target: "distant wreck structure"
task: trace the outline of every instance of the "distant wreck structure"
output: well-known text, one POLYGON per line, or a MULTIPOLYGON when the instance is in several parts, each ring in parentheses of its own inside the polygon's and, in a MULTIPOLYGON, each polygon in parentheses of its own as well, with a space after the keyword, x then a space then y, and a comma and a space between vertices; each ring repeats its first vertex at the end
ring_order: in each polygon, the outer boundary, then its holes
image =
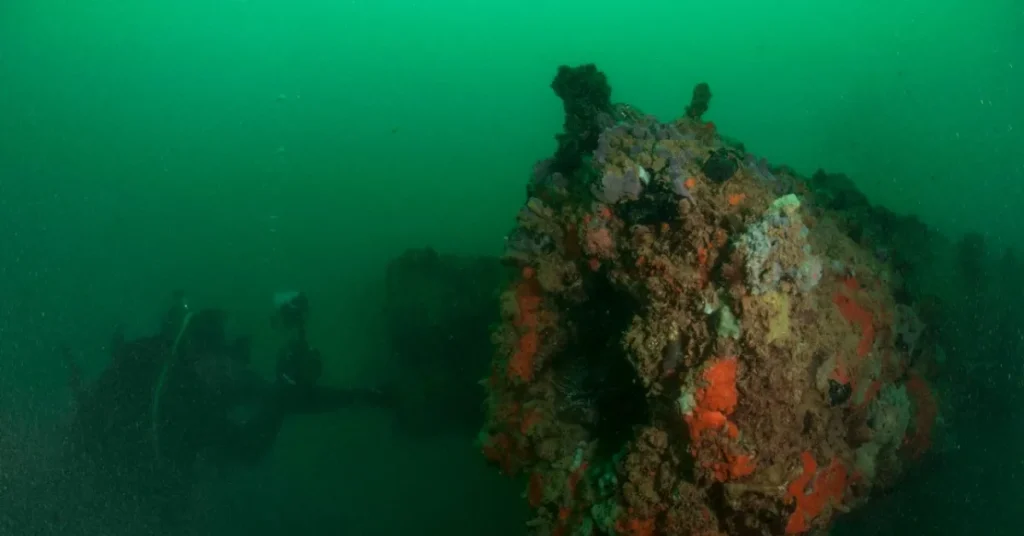
POLYGON ((499 320, 496 291, 508 278, 508 270, 495 257, 465 257, 437 252, 430 248, 408 249, 389 262, 386 273, 385 318, 395 374, 391 381, 401 388, 409 402, 400 414, 400 424, 404 431, 420 437, 446 435, 473 436, 483 415, 480 405, 480 377, 486 374, 490 344, 488 326, 499 320))
POLYGON ((876 492, 896 485, 907 466, 928 452, 939 409, 930 377, 938 353, 888 257, 859 244, 840 200, 851 197, 852 185, 819 172, 812 181, 747 153, 742 145, 720 137, 714 124, 703 119, 712 91, 700 83, 680 119, 664 123, 628 105, 612 104, 607 79, 594 65, 560 68, 552 88, 565 103, 566 118, 555 156, 536 165, 503 260, 518 272, 501 297, 501 319, 491 334, 496 350, 487 380, 487 420, 478 439, 483 455, 504 473, 523 478, 525 498, 535 513, 528 529, 540 535, 748 535, 823 534, 837 516, 863 504, 876 492))

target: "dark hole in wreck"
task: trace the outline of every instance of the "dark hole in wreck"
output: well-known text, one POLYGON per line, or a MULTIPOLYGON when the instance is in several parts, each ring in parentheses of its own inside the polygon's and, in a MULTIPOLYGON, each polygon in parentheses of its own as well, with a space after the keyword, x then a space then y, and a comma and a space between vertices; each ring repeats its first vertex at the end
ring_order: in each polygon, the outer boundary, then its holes
POLYGON ((632 440, 635 427, 651 422, 644 388, 623 347, 623 339, 639 304, 624 292, 618 290, 605 278, 596 273, 585 282, 587 300, 573 305, 566 312, 570 333, 569 341, 564 351, 556 358, 555 369, 558 397, 558 410, 561 418, 584 426, 598 442, 596 455, 600 459, 607 459, 622 449, 625 443, 632 440))

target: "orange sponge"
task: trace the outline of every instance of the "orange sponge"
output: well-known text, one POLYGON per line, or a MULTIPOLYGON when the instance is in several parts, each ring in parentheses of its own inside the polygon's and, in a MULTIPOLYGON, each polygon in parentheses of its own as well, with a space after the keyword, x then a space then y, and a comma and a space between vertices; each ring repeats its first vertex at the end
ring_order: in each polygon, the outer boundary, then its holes
POLYGON ((801 475, 788 485, 785 500, 789 502, 796 501, 796 508, 789 518, 786 528, 786 534, 799 534, 809 530, 811 521, 822 513, 831 503, 840 504, 844 496, 847 483, 846 468, 836 459, 828 467, 819 473, 815 459, 810 452, 805 451, 801 455, 803 470, 801 475))
POLYGON ((729 357, 718 360, 705 371, 704 378, 708 383, 707 387, 698 391, 697 396, 697 403, 702 409, 721 412, 726 415, 731 414, 735 409, 738 399, 738 394, 736 390, 736 383, 737 361, 735 357, 729 357))

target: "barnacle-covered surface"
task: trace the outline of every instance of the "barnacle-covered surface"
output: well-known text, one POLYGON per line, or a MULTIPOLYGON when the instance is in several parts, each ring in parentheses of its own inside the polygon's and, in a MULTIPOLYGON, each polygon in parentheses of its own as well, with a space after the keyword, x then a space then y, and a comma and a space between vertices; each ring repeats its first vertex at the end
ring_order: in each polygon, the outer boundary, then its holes
POLYGON ((838 514, 862 505, 877 491, 896 485, 907 464, 928 451, 938 406, 927 374, 936 350, 923 334, 924 325, 889 259, 858 244, 839 210, 845 206, 825 174, 810 181, 745 152, 741 144, 720 137, 713 124, 700 119, 711 97, 707 86, 698 89, 685 117, 665 123, 626 105, 605 105, 607 81, 593 66, 560 69, 556 90, 562 99, 598 95, 599 103, 566 103, 566 110, 589 110, 586 118, 566 121, 560 144, 558 158, 537 164, 504 259, 521 274, 502 296, 502 321, 492 334, 497 350, 488 380, 487 422, 479 436, 483 454, 507 474, 524 476, 525 498, 536 514, 528 526, 534 534, 599 534, 766 535, 822 532, 838 514), (571 79, 582 85, 597 80, 598 90, 564 87, 571 79))

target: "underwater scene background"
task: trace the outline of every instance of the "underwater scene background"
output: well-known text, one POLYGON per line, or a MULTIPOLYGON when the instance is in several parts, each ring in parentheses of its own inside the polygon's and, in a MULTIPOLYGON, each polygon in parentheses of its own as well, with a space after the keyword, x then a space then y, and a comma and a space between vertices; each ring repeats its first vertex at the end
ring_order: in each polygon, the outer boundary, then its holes
MULTIPOLYGON (((770 211, 774 198, 793 192, 803 200, 808 224, 824 283, 789 292, 795 303, 819 293, 827 309, 852 278, 893 284, 865 299, 885 310, 913 306, 931 357, 923 366, 905 337, 888 341, 907 361, 871 378, 907 392, 927 381, 937 414, 927 450, 862 497, 815 504, 802 531, 783 489, 770 505, 708 500, 722 534, 770 534, 832 529, 832 534, 1016 534, 1024 434, 1021 424, 1024 273, 1021 269, 1024 123, 1024 7, 1010 0, 713 2, 563 2, 186 0, 152 2, 9 0, 0 11, 0 534, 86 534, 559 534, 685 534, 670 513, 599 488, 600 474, 587 475, 588 521, 577 519, 560 491, 536 485, 535 473, 577 485, 572 450, 515 471, 493 442, 509 424, 532 450, 529 425, 501 421, 505 401, 541 408, 561 384, 558 361, 531 363, 537 374, 512 374, 529 306, 510 298, 555 258, 578 271, 591 300, 605 281, 635 289, 654 274, 637 272, 641 243, 630 230, 638 225, 717 240, 715 229, 728 232, 717 267, 697 276, 679 296, 713 301, 707 285, 730 280, 728 255, 770 211), (230 331, 252 335, 252 367, 270 378, 282 339, 268 324, 275 292, 301 289, 310 297, 309 337, 324 355, 323 385, 393 385, 403 399, 400 417, 367 408, 288 419, 269 455, 254 469, 203 472, 193 492, 187 523, 169 529, 140 518, 124 496, 112 495, 104 511, 49 504, 48 481, 61 470, 62 431, 75 405, 61 348, 68 347, 89 382, 109 364, 111 335, 120 325, 129 339, 154 332, 173 290, 185 289, 191 303, 230 311, 230 331), (742 146, 735 160, 739 175, 718 182, 706 166, 685 164, 689 200, 678 199, 680 215, 642 215, 586 185, 559 196, 538 191, 551 174, 534 166, 555 154, 570 103, 551 89, 559 67, 592 64, 607 76, 612 102, 629 104, 644 114, 616 116, 620 124, 669 125, 692 152, 742 146), (543 220, 571 226, 581 240, 512 256, 505 247, 517 229, 542 234, 543 220), (592 507, 621 500, 616 508, 651 511, 600 524, 592 507), (706 114, 685 118, 697 83, 714 93, 706 114), (592 241, 590 222, 605 215, 618 248, 592 241), (783 193, 753 181, 758 169, 793 183, 783 193), (498 366, 505 386, 485 381, 498 366), (870 260, 838 259, 848 249, 870 260), (748 166, 744 151, 767 161, 748 166), (50 511, 76 512, 58 522, 50 511)), ((705 441, 672 402, 712 390, 722 361, 706 360, 669 387, 653 387, 664 366, 634 352, 630 360, 653 401, 664 391, 685 440, 705 441)), ((725 480, 786 483, 814 476, 796 443, 771 466, 730 462, 725 480)), ((686 351, 740 355, 739 403, 735 420, 745 435, 743 405, 758 353, 725 340, 686 351)), ((565 310, 544 332, 608 329, 567 304, 583 302, 561 286, 542 286, 565 310)), ((808 304, 793 326, 859 320, 845 304, 826 315, 808 304)), ((664 242, 664 262, 704 267, 697 245, 664 242)), ((858 455, 845 447, 815 450, 819 466, 858 455)), ((844 398, 826 413, 848 424, 856 408, 844 398)), ((695 466, 709 498, 727 486, 695 466)), ((758 333, 755 321, 738 314, 745 333, 758 333)), ((575 419, 552 416, 544 425, 557 428, 575 419)), ((914 427, 920 401, 901 426, 914 427)), ((631 420, 611 436, 636 432, 631 420)), ((574 181, 580 170, 555 169, 574 181)), ((822 342, 829 352, 845 343, 822 342)))

